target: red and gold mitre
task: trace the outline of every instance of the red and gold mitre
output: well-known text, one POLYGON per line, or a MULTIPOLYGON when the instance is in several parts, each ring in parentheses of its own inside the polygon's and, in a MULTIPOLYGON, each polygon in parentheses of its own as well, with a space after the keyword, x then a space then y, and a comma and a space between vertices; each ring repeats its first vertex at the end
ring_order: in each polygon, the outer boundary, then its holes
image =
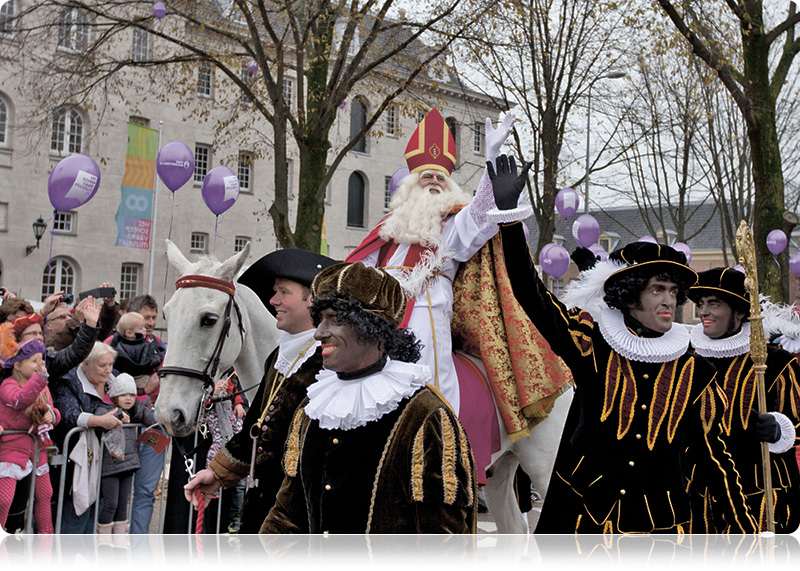
POLYGON ((443 117, 437 109, 433 108, 425 117, 414 132, 406 148, 405 155, 410 173, 416 173, 426 170, 438 170, 450 176, 455 166, 456 158, 456 146, 452 134, 443 117))

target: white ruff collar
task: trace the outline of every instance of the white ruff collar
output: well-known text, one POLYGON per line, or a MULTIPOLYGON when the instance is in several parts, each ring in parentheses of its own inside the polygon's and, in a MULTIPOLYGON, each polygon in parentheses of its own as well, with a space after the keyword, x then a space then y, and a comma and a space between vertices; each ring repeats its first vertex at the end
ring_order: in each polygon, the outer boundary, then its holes
POLYGON ((345 381, 339 379, 335 372, 323 368, 317 376, 317 381, 311 384, 307 390, 309 401, 305 408, 306 413, 311 419, 319 420, 320 428, 350 430, 371 422, 396 409, 402 400, 412 395, 430 379, 430 367, 386 359, 387 363, 381 371, 363 378, 345 381))
POLYGON ((315 342, 308 347, 302 356, 298 359, 301 351, 306 348, 313 338, 315 329, 311 329, 297 334, 291 334, 283 332, 278 342, 279 347, 278 354, 274 367, 279 373, 285 377, 291 376, 301 367, 304 362, 314 354, 319 342, 315 342), (287 370, 292 367, 291 371, 287 370))
POLYGON ((601 333, 608 344, 621 355, 629 360, 650 363, 665 363, 676 359, 681 356, 687 351, 689 344, 689 333, 685 326, 673 322, 671 329, 659 337, 649 338, 635 336, 625 325, 623 312, 607 307, 600 314, 598 324, 601 333))
POLYGON ((691 343, 697 353, 703 357, 720 358, 725 358, 738 356, 747 353, 750 349, 750 322, 744 322, 739 332, 729 337, 721 339, 712 339, 705 335, 702 323, 697 324, 691 331, 691 343))

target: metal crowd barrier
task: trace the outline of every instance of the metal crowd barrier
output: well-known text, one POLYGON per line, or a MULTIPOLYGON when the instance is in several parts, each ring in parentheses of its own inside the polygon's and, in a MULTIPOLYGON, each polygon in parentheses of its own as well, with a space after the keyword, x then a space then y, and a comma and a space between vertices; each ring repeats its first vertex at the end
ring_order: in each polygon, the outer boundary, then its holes
MULTIPOLYGON (((33 451, 32 462, 33 466, 32 473, 32 483, 30 487, 28 504, 25 511, 25 533, 29 534, 33 532, 33 513, 35 497, 35 484, 36 472, 39 454, 38 441, 35 435, 27 431, 19 430, 5 430, 0 437, 15 435, 26 435, 33 440, 33 451)), ((49 478, 49 474, 46 476, 49 478)))

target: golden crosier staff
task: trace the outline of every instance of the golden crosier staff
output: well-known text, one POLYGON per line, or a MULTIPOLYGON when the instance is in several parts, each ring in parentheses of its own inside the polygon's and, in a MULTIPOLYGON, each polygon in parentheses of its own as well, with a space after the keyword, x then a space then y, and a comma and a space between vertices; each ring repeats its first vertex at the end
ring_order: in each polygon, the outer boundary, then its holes
MULTIPOLYGON (((744 267, 746 276, 745 283, 750 295, 751 313, 749 320, 751 324, 750 343, 750 356, 754 364, 757 387, 758 412, 762 414, 767 413, 765 383, 764 377, 766 368, 767 344, 763 329, 760 303, 754 240, 752 232, 743 219, 737 231, 736 240, 740 264, 744 267)), ((774 508, 772 487, 770 454, 767 442, 761 442, 761 453, 765 500, 766 531, 774 533, 775 529, 774 520, 774 508)))

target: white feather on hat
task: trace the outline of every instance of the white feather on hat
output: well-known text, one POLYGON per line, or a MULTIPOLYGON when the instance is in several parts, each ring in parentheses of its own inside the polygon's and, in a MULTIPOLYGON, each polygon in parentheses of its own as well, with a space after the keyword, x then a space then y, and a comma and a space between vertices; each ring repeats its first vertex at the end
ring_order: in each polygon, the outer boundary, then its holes
POLYGON ((780 343, 782 348, 792 353, 800 352, 800 314, 800 310, 797 306, 784 304, 775 304, 762 297, 761 302, 762 322, 765 335, 768 339, 777 334, 781 335, 780 343))
POLYGON ((624 262, 608 260, 596 263, 593 268, 581 272, 578 278, 567 284, 561 299, 567 308, 578 307, 589 312, 594 320, 598 321, 601 312, 609 307, 603 299, 605 294, 604 285, 607 279, 614 273, 627 266, 624 262))

